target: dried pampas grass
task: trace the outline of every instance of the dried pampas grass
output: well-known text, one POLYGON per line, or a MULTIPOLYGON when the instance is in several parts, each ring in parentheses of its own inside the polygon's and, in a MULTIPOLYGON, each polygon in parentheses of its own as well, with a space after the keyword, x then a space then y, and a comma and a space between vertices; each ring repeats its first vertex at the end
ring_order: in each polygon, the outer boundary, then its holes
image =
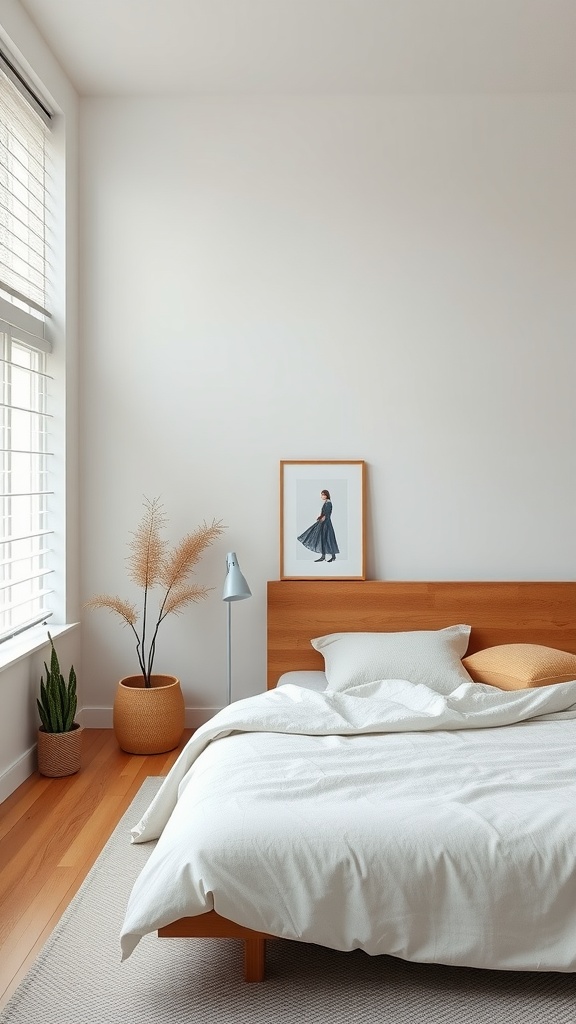
POLYGON ((128 571, 130 578, 144 591, 141 617, 135 604, 116 596, 99 594, 86 603, 85 607, 93 609, 107 609, 118 615, 132 630, 136 638, 136 652, 146 687, 150 686, 159 627, 169 613, 180 614, 186 606, 207 598, 210 588, 201 585, 189 584, 188 580, 205 551, 226 530, 221 521, 204 522, 194 531, 184 538, 171 550, 161 533, 167 522, 160 499, 144 499, 144 514, 129 543, 128 571), (153 627, 148 630, 150 613, 149 602, 150 590, 155 587, 162 588, 153 627))

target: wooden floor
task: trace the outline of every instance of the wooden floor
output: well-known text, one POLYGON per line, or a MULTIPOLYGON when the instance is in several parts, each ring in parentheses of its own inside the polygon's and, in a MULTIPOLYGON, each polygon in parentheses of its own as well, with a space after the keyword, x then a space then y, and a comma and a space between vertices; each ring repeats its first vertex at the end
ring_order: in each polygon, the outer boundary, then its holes
POLYGON ((0 807, 0 1010, 4 1005, 33 961, 146 777, 166 775, 191 733, 188 729, 179 748, 167 754, 146 756, 128 755, 119 749, 113 730, 85 730, 83 735, 82 770, 78 774, 61 779, 51 779, 35 774, 19 787, 0 807))

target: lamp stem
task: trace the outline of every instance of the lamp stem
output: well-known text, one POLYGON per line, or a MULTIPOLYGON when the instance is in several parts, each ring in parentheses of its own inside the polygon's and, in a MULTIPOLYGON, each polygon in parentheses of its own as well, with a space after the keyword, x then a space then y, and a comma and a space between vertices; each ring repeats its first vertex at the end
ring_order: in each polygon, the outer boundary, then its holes
POLYGON ((229 706, 231 702, 231 601, 227 601, 227 668, 228 704, 229 706))

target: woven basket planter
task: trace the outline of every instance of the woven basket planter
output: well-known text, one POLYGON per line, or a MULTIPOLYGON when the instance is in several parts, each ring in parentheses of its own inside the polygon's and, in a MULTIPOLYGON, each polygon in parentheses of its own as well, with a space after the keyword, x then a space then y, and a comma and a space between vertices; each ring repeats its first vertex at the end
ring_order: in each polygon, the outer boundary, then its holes
POLYGON ((81 748, 83 727, 74 722, 70 731, 58 733, 45 732, 43 725, 38 729, 37 744, 38 770, 42 775, 49 777, 62 777, 77 773, 81 766, 81 748))
POLYGON ((142 675, 126 677, 119 682, 113 709, 113 725, 120 748, 127 752, 141 755, 163 753, 174 749, 182 738, 185 722, 185 707, 179 679, 168 675, 152 675, 150 688, 145 688, 142 675))

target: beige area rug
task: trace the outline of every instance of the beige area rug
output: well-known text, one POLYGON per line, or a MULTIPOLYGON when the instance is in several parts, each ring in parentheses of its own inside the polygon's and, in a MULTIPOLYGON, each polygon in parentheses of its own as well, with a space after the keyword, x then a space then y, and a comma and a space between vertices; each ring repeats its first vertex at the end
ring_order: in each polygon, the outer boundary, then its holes
POLYGON ((121 965, 118 937, 131 884, 150 853, 151 846, 129 844, 129 828, 138 821, 161 780, 147 779, 39 957, 0 1017, 1 1024, 269 1024, 273 1022, 304 1024, 374 1024, 532 1024, 573 1024, 576 1020, 576 975, 499 972, 408 963, 391 957, 370 957, 360 952, 340 953, 315 946, 279 940, 268 944, 266 982, 246 985, 242 977, 242 944, 234 940, 189 939, 160 940, 154 935, 146 937, 127 961, 121 965))

